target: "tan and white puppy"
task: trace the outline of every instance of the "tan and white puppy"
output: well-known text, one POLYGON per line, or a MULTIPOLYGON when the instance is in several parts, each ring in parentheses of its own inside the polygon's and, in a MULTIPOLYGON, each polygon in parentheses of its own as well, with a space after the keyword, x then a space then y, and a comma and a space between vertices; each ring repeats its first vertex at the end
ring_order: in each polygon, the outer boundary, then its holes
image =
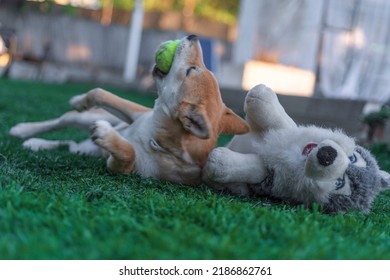
POLYGON ((73 97, 70 101, 71 106, 76 110, 65 114, 59 118, 43 122, 27 123, 18 124, 9 131, 11 135, 22 138, 28 138, 37 134, 71 126, 89 130, 92 124, 92 139, 79 143, 72 141, 52 141, 34 138, 25 141, 23 145, 34 150, 55 148, 61 145, 68 145, 70 151, 86 154, 102 155, 107 151, 109 156, 107 163, 109 169, 114 172, 128 174, 134 171, 145 177, 151 177, 178 183, 193 185, 200 183, 201 179, 201 172, 207 160, 209 152, 216 146, 218 134, 241 134, 249 131, 249 127, 246 122, 225 106, 222 100, 217 82, 213 75, 204 65, 201 46, 195 34, 182 38, 177 48, 171 69, 168 74, 164 74, 155 67, 153 73, 158 92, 158 97, 155 102, 153 109, 148 108, 116 96, 102 89, 95 89, 85 94, 73 97))

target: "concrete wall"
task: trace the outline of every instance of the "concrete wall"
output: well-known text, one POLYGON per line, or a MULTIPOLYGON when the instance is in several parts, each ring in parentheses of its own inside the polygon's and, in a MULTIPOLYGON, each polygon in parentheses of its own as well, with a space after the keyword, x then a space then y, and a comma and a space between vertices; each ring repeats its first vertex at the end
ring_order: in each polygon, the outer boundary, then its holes
MULTIPOLYGON (((0 20, 2 25, 13 28, 16 32, 18 54, 38 60, 43 59, 53 62, 83 66, 104 67, 115 70, 122 70, 124 65, 124 59, 126 52, 129 28, 128 24, 111 24, 103 27, 96 19, 80 16, 71 16, 60 11, 48 13, 40 13, 27 10, 22 12, 0 6, 0 20)), ((181 37, 188 33, 193 33, 208 37, 206 29, 213 30, 214 33, 220 31, 217 24, 213 24, 207 28, 211 23, 206 21, 201 21, 184 26, 180 25, 162 29, 153 28, 153 24, 148 22, 153 21, 151 13, 146 13, 139 58, 140 67, 148 68, 153 63, 154 53, 158 45, 163 41, 181 37)), ((163 18, 171 16, 171 23, 177 17, 169 14, 164 14, 160 16, 154 15, 157 26, 160 21, 169 21, 163 18)), ((229 44, 222 39, 213 39, 224 42, 229 44)), ((127 12, 129 19, 132 13, 127 12)))
MULTIPOLYGON (((366 103, 363 101, 325 98, 313 97, 302 97, 296 96, 278 95, 279 100, 286 111, 293 119, 296 123, 305 125, 309 124, 313 124, 329 128, 340 128, 353 137, 362 138, 364 133, 362 121, 362 112, 363 108, 366 103)), ((231 108, 240 115, 244 115, 243 106, 246 94, 244 90, 222 88, 221 91, 225 104, 231 108)))
MULTIPOLYGON (((17 52, 19 56, 36 60, 44 60, 57 63, 78 65, 79 67, 86 66, 101 67, 116 70, 122 70, 124 63, 124 58, 126 53, 128 30, 127 26, 113 24, 108 26, 102 26, 97 22, 81 18, 60 14, 42 14, 30 12, 22 13, 16 13, 15 11, 4 9, 0 9, 0 18, 3 25, 11 27, 16 31, 17 45, 17 52)), ((144 30, 140 52, 139 61, 141 65, 150 65, 153 61, 154 53, 156 48, 160 42, 180 36, 182 32, 168 31, 144 30)))
MULTIPOLYGON (((52 82, 80 81, 87 82, 96 82, 116 84, 123 83, 122 76, 126 54, 128 31, 128 25, 118 24, 103 26, 94 18, 79 16, 72 16, 61 12, 41 13, 30 11, 17 12, 0 6, 0 19, 3 26, 12 27, 16 32, 17 49, 15 62, 11 67, 10 74, 12 78, 21 79, 35 79, 52 82)), ((161 42, 171 39, 185 36, 183 29, 156 29, 144 27, 140 49, 137 73, 137 77, 146 87, 150 86, 150 74, 154 61, 154 54, 157 47, 161 42)), ((231 53, 231 43, 221 39, 212 39, 219 49, 218 60, 229 60, 231 53)), ((186 26, 187 31, 202 35, 205 29, 205 25, 192 24, 192 29, 186 26)), ((155 17, 159 21, 166 21, 167 14, 162 17, 155 17)), ((144 21, 144 25, 149 21, 147 17, 144 21)), ((148 26, 153 26, 149 22, 148 26)))

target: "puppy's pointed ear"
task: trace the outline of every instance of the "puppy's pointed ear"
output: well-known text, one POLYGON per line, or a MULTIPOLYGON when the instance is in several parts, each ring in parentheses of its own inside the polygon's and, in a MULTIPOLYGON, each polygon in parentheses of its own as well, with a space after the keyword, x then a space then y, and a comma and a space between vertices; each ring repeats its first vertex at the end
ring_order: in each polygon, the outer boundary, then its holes
POLYGON ((249 126, 246 121, 237 115, 230 109, 226 107, 222 116, 219 126, 219 130, 221 134, 243 134, 248 133, 250 129, 249 126))
POLYGON ((206 139, 210 137, 210 128, 208 119, 205 113, 201 110, 195 106, 191 105, 187 103, 184 103, 180 105, 178 118, 182 124, 184 129, 192 134, 197 137, 202 139, 206 139))

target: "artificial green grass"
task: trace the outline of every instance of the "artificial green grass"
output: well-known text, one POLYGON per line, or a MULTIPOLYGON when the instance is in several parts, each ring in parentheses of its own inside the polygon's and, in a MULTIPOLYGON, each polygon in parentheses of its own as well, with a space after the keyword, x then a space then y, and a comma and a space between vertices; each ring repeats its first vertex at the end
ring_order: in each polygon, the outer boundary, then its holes
MULTIPOLYGON (((266 200, 246 199, 215 192, 205 186, 191 187, 149 179, 142 179, 136 175, 126 176, 110 175, 105 168, 105 160, 97 158, 71 154, 64 149, 49 151, 31 152, 22 148, 22 141, 8 136, 8 130, 15 124, 22 121, 36 121, 55 117, 68 110, 67 100, 72 96, 91 89, 90 85, 71 84, 63 85, 50 85, 32 82, 0 80, 0 259, 390 259, 390 192, 384 193, 376 199, 372 212, 368 215, 355 212, 333 216, 266 200)), ((81 140, 89 135, 74 129, 68 129, 43 135, 44 138, 81 140)), ((110 88, 114 92, 129 99, 151 106, 154 102, 152 97, 110 88)), ((387 148, 382 146, 376 152, 383 168, 390 169, 390 154, 387 148)))

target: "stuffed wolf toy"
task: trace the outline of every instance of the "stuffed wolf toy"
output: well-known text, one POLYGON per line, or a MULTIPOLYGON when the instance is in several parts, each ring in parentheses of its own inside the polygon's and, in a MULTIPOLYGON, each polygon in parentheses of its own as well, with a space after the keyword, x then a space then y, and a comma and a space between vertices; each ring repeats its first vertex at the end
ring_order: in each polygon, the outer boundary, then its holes
POLYGON ((289 117, 279 102, 275 92, 263 85, 257 85, 247 95, 244 107, 246 117, 252 131, 248 134, 235 136, 226 148, 222 147, 214 149, 210 154, 202 175, 206 183, 217 189, 222 190, 226 189, 236 194, 245 195, 257 195, 274 197, 295 204, 302 204, 310 208, 315 202, 327 213, 347 212, 351 208, 365 213, 369 212, 373 201, 379 192, 389 188, 390 176, 387 172, 380 170, 373 156, 363 147, 356 145, 355 141, 340 131, 311 126, 297 126, 293 120, 289 117))

